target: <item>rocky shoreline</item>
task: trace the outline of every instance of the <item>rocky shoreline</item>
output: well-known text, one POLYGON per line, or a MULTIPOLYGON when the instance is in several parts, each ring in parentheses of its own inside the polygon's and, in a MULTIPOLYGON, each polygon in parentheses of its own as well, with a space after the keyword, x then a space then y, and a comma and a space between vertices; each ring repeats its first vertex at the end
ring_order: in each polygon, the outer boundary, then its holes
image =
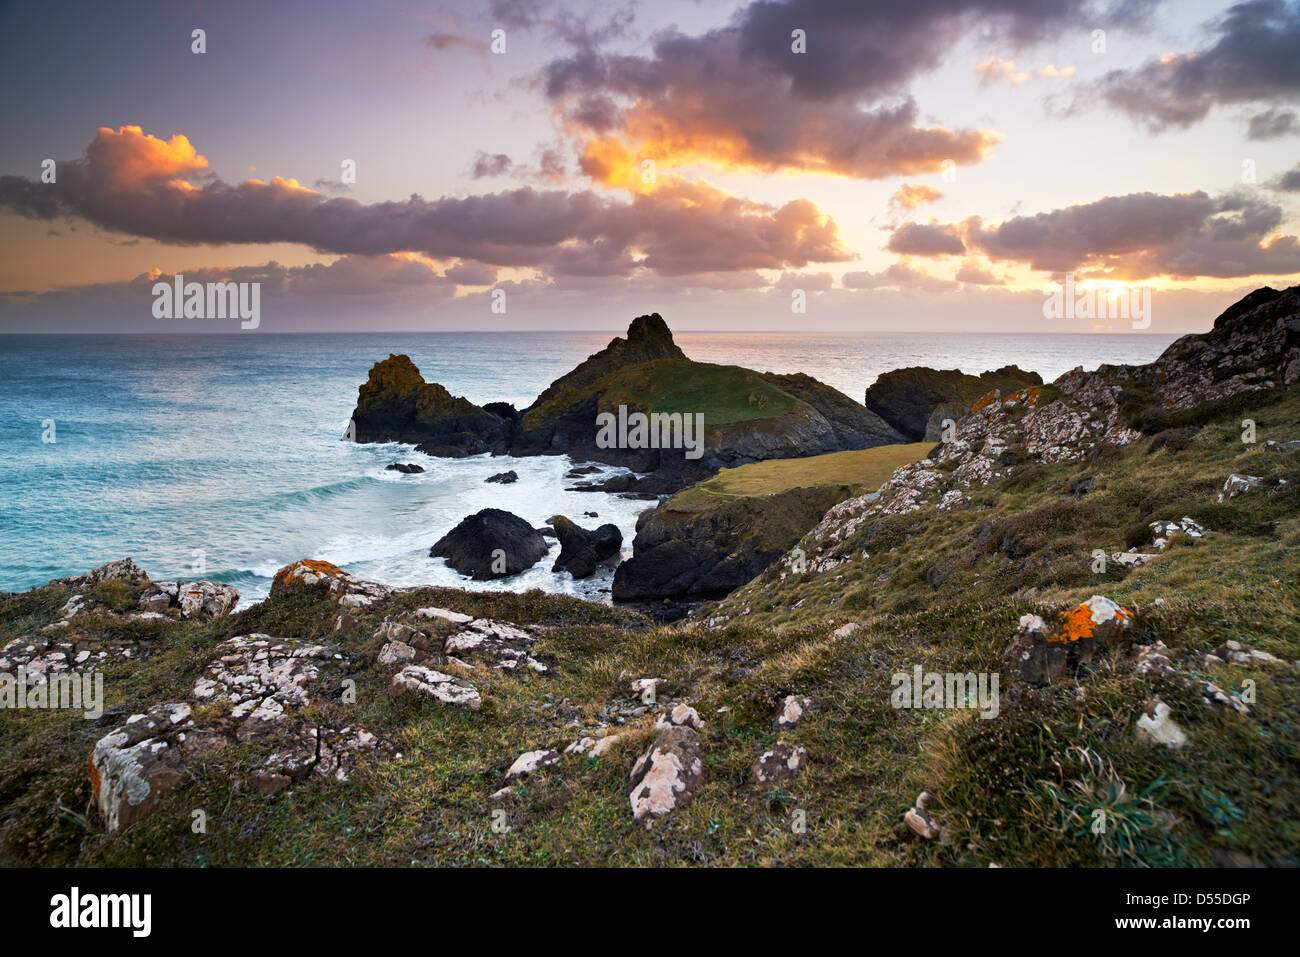
MULTIPOLYGON (((362 580, 326 562, 304 559, 279 570, 267 600, 237 612, 234 588, 209 581, 154 582, 128 558, 0 601, 0 677, 11 689, 20 677, 46 703, 76 675, 105 677, 98 716, 38 707, 0 708, 0 780, 10 801, 0 828, 0 858, 10 863, 299 863, 341 860, 338 847, 369 863, 589 862, 858 863, 921 865, 1287 865, 1300 861, 1293 745, 1300 709, 1300 596, 1294 580, 1300 518, 1300 287, 1257 292, 1147 366, 1101 368, 978 398, 923 460, 897 468, 878 488, 809 507, 793 545, 746 544, 742 533, 774 519, 749 509, 769 498, 729 474, 675 496, 688 536, 666 537, 638 557, 712 541, 751 580, 727 590, 725 568, 690 554, 687 597, 725 592, 670 627, 630 610, 560 596, 403 587, 362 580), (922 677, 997 676, 993 698, 926 697, 922 677), (1118 835, 1077 826, 1098 808, 1138 825, 1118 835), (737 512, 714 526, 710 495, 737 512), (803 808, 817 808, 805 833, 790 826, 803 808), (201 810, 211 831, 190 828, 201 810)), ((617 546, 608 531, 555 516, 549 525, 571 570, 610 560, 617 546)), ((474 527, 445 544, 473 569, 493 560, 474 527)), ((500 535, 536 546, 543 531, 479 513, 500 535)), ((658 536, 672 509, 651 513, 643 527, 658 536)))

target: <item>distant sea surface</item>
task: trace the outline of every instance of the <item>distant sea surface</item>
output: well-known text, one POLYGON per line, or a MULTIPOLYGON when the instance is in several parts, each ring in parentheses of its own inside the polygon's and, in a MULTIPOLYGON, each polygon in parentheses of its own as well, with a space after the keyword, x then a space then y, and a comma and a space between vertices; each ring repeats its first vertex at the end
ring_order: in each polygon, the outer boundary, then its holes
MULTIPOLYGON (((502 507, 537 525, 562 512, 590 527, 611 520, 621 527, 629 554, 636 517, 648 505, 600 493, 564 492, 567 457, 432 459, 401 445, 358 445, 339 441, 371 365, 393 353, 408 353, 426 378, 476 402, 508 401, 523 409, 553 380, 608 343, 609 333, 476 333, 171 336, 0 335, 0 590, 22 591, 129 555, 156 580, 204 577, 236 584, 246 602, 264 598, 276 569, 301 557, 323 558, 365 578, 397 585, 430 584, 565 592, 607 598, 610 575, 579 583, 548 570, 559 547, 525 574, 501 582, 472 584, 427 553, 432 544, 465 516, 485 507, 502 507), (408 477, 384 469, 395 461, 422 463, 425 473, 408 477), (512 468, 520 477, 513 485, 484 484, 485 477, 512 468)), ((678 345, 693 359, 778 372, 806 372, 861 402, 865 389, 884 371, 915 364, 975 373, 1013 363, 1052 379, 1076 366, 1148 362, 1175 337, 1131 334, 1109 335, 676 333, 678 345)))

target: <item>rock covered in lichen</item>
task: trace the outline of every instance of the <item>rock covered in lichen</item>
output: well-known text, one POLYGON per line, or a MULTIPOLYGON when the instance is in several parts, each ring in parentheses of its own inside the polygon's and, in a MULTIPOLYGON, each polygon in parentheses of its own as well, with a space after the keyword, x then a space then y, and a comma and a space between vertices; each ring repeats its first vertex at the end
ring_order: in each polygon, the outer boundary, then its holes
POLYGON ((703 782, 702 746, 698 734, 690 727, 673 725, 660 730, 652 745, 634 764, 630 776, 632 787, 629 797, 634 820, 649 829, 655 821, 690 802, 703 782))

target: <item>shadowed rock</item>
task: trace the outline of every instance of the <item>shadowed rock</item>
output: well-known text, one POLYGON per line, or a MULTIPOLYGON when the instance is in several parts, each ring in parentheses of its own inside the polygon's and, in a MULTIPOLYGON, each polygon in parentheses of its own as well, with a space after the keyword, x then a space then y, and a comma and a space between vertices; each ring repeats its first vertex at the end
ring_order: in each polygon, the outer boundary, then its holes
MULTIPOLYGON (((1042 378, 1037 374, 1012 365, 974 377, 955 370, 936 370, 923 367, 910 367, 891 371, 881 375, 865 393, 865 407, 912 441, 925 440, 930 419, 937 408, 944 405, 951 413, 953 405, 960 408, 963 415, 980 398, 996 389, 1005 392, 1013 392, 1028 386, 1042 385, 1042 378)), ((956 420, 961 415, 948 415, 956 420)))
POLYGON ((561 546, 561 551, 552 567, 553 572, 567 571, 576 579, 588 577, 593 574, 600 563, 620 554, 623 539, 621 531, 612 523, 603 524, 593 531, 584 529, 564 516, 556 516, 550 521, 561 546))
POLYGON ((504 510, 488 508, 466 518, 431 547, 430 556, 444 558, 450 567, 477 580, 507 577, 530 568, 547 553, 548 547, 543 536, 526 521, 504 510))

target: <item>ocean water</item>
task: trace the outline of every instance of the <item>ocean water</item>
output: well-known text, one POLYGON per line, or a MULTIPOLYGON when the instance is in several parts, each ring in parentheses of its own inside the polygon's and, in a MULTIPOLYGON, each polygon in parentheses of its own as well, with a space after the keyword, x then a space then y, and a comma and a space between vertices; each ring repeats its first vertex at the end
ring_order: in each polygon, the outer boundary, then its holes
MULTIPOLYGON (((432 459, 399 444, 357 445, 340 440, 369 368, 390 353, 408 353, 426 377, 479 404, 500 399, 524 407, 554 379, 609 342, 609 333, 499 333, 165 336, 0 336, 0 590, 20 591, 129 555, 156 579, 204 577, 237 585, 245 603, 265 597, 275 570, 301 557, 323 558, 363 577, 398 585, 430 584, 557 591, 607 599, 610 574, 580 583, 548 569, 558 550, 520 576, 493 583, 472 583, 427 554, 429 546, 464 517, 487 506, 507 509, 538 525, 561 512, 588 526, 613 521, 623 530, 629 555, 636 517, 648 503, 563 490, 568 457, 432 459), (427 472, 409 477, 384 468, 395 461, 419 462, 427 472), (485 477, 512 468, 520 477, 514 485, 485 484, 485 477)), ((779 372, 806 371, 858 400, 879 373, 902 366, 921 365, 976 373, 1013 362, 1050 380, 1076 365, 1151 361, 1173 337, 1146 335, 979 335, 678 333, 675 339, 691 358, 779 372)))

